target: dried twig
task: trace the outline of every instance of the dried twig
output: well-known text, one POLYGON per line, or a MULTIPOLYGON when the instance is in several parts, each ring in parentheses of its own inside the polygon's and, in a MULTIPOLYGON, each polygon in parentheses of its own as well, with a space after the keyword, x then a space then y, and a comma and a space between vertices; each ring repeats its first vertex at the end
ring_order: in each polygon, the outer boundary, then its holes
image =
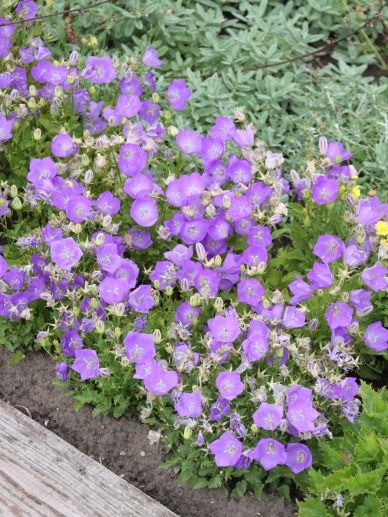
MULTIPOLYGON (((278 66, 301 60, 321 54, 325 55, 341 42, 345 41, 359 33, 369 25, 377 20, 381 16, 384 9, 388 4, 388 0, 381 3, 379 9, 360 26, 342 37, 329 40, 327 44, 320 47, 312 51, 290 58, 275 62, 267 63, 261 65, 259 64, 241 68, 242 73, 247 71, 264 69, 278 66)), ((201 77, 206 78, 212 77, 219 72, 214 72, 209 74, 205 74, 201 77)))

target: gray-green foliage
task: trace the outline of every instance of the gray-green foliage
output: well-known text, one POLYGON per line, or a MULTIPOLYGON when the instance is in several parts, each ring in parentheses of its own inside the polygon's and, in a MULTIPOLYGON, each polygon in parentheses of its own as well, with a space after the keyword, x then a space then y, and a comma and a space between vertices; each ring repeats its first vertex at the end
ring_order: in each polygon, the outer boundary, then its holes
MULTIPOLYGON (((381 19, 355 36, 339 43, 328 60, 326 55, 304 62, 299 60, 267 68, 256 68, 267 64, 290 59, 326 44, 329 38, 341 38, 360 26, 382 5, 375 0, 290 0, 199 0, 117 0, 88 12, 72 15, 71 25, 83 53, 101 52, 105 47, 114 54, 136 56, 150 43, 157 48, 164 61, 163 73, 170 77, 186 77, 193 91, 193 97, 188 108, 180 118, 181 125, 195 124, 198 129, 206 129, 217 113, 232 114, 237 105, 244 107, 249 119, 255 123, 259 136, 273 148, 282 149, 285 154, 295 158, 294 166, 301 166, 305 158, 300 151, 302 147, 309 154, 316 146, 319 135, 324 134, 330 138, 341 140, 353 150, 355 166, 359 165, 363 184, 378 188, 380 194, 387 192, 384 168, 387 161, 388 119, 386 109, 386 78, 375 79, 369 75, 372 65, 375 71, 384 67, 382 50, 376 43, 383 27, 381 19), (95 35, 98 42, 95 47, 87 46, 87 35, 95 35)), ((61 53, 67 45, 67 30, 62 18, 49 18, 44 24, 61 53)), ((56 1, 54 9, 60 9, 66 2, 56 1)), ((77 5, 90 5, 91 0, 81 0, 77 5)))

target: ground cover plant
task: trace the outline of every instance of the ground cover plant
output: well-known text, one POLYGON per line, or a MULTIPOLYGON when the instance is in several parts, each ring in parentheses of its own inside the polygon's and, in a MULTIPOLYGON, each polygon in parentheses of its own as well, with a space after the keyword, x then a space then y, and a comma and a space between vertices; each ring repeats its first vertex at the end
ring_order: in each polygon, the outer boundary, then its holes
MULTIPOLYGON (((360 184, 365 193, 375 187, 386 201, 385 165, 387 161, 386 83, 384 54, 385 32, 383 20, 388 14, 383 2, 372 0, 287 1, 269 0, 223 0, 139 1, 116 0, 93 8, 94 17, 74 13, 42 20, 44 33, 49 37, 53 51, 59 57, 76 47, 83 55, 103 48, 111 55, 137 59, 139 50, 150 44, 159 50, 163 60, 164 84, 176 77, 186 78, 193 92, 190 104, 179 119, 200 130, 208 130, 215 116, 221 113, 232 116, 236 106, 244 106, 257 130, 257 135, 273 149, 291 157, 294 167, 303 167, 306 159, 314 155, 316 142, 321 134, 326 134, 352 148, 355 162, 364 166, 360 170, 360 184), (324 50, 305 60, 294 59, 323 46, 324 50), (337 45, 326 46, 343 38, 337 45)), ((66 7, 68 3, 62 0, 47 4, 41 13, 51 13, 66 7)), ((89 5, 88 0, 81 0, 77 5, 89 5)))
MULTIPOLYGON (((186 80, 177 77, 160 87, 158 77, 163 64, 156 49, 148 46, 136 61, 122 62, 105 55, 80 56, 76 51, 58 63, 39 35, 39 27, 34 25, 28 35, 6 18, 0 20, 0 140, 2 253, 0 257, 0 311, 3 339, 21 355, 24 343, 16 340, 21 321, 26 333, 57 359, 56 378, 74 389, 76 404, 93 403, 96 412, 110 411, 118 418, 128 409, 138 412, 142 420, 155 425, 154 440, 162 433, 173 454, 167 465, 181 471, 181 479, 200 487, 229 486, 238 497, 248 489, 258 494, 266 482, 288 497, 293 482, 307 488, 307 472, 327 441, 346 432, 357 421, 360 405, 358 375, 380 377, 388 345, 386 321, 388 234, 388 207, 377 195, 361 196, 351 151, 342 143, 323 136, 317 141, 314 155, 299 168, 258 139, 249 117, 240 107, 231 117, 219 114, 206 132, 187 125, 176 127, 174 112, 182 113, 194 95, 186 80)), ((36 4, 28 0, 19 2, 15 12, 21 19, 36 15, 36 4)), ((363 399, 371 395, 365 388, 363 399)))

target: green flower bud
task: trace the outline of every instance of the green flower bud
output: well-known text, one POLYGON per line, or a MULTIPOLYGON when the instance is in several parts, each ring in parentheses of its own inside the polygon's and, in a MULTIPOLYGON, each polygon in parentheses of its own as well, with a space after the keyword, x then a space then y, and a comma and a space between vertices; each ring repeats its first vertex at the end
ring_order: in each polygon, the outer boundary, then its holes
POLYGON ((152 98, 153 102, 158 103, 160 102, 160 97, 158 93, 157 92, 153 92, 152 94, 152 98))
POLYGON ((105 325, 103 321, 102 320, 98 320, 96 323, 96 329, 97 333, 102 334, 103 334, 105 329, 105 325))
POLYGON ((19 197, 15 197, 12 201, 11 205, 14 210, 20 210, 24 207, 23 206, 22 202, 19 197))
POLYGON ((18 192, 17 186, 15 185, 11 185, 10 190, 10 196, 13 198, 17 196, 18 192))
POLYGON ((33 138, 36 140, 40 140, 42 135, 41 129, 40 128, 36 128, 33 132, 33 138))
POLYGON ((99 301, 95 298, 92 298, 90 302, 90 304, 93 309, 97 309, 99 305, 99 301))

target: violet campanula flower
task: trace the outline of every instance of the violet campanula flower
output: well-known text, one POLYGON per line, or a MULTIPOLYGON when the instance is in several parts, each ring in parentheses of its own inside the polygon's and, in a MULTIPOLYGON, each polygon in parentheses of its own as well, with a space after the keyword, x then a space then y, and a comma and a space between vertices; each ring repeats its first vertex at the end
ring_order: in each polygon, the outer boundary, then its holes
POLYGON ((312 465, 312 455, 310 449, 306 445, 299 443, 289 443, 286 449, 286 454, 287 458, 286 463, 287 467, 295 474, 298 474, 302 471, 308 468, 312 465))
POLYGON ((319 236, 313 250, 313 254, 319 257, 324 263, 328 263, 337 260, 342 256, 344 248, 343 242, 337 237, 333 235, 329 235, 325 234, 319 236))
POLYGON ((144 53, 142 60, 143 64, 149 67, 154 68, 158 68, 162 65, 162 61, 158 58, 158 51, 155 49, 151 47, 147 47, 144 53))
POLYGON ((182 393, 178 400, 175 404, 175 409, 179 416, 184 417, 197 418, 201 416, 202 412, 202 394, 200 390, 193 393, 182 393))
POLYGON ((152 360, 156 356, 156 351, 152 334, 147 334, 129 331, 124 339, 124 343, 127 357, 130 362, 138 363, 145 362, 152 360))
POLYGON ((280 404, 270 404, 266 402, 261 402, 259 407, 253 415, 253 420, 257 427, 262 428, 266 430, 272 431, 276 429, 279 425, 283 417, 283 406, 280 404))
POLYGON ((61 363, 57 363, 55 368, 56 376, 57 379, 63 381, 68 381, 69 377, 69 372, 70 368, 68 364, 65 362, 59 362, 61 363))
POLYGON ((334 303, 330 304, 326 312, 326 319, 331 329, 334 330, 339 327, 349 327, 352 322, 353 310, 349 305, 344 302, 339 301, 334 303))
POLYGON ((80 350, 76 350, 75 355, 75 360, 71 368, 78 373, 79 373, 82 381, 95 378, 99 376, 100 374, 99 359, 95 350, 89 349, 84 349, 80 350))
POLYGON ((374 291, 382 291, 388 289, 388 281, 387 277, 388 273, 388 269, 380 264, 376 264, 373 266, 365 269, 361 274, 361 279, 365 285, 374 291))
POLYGON ((63 132, 60 132, 53 138, 50 145, 52 153, 56 157, 62 158, 66 158, 74 156, 78 151, 78 146, 68 134, 63 132))
POLYGON ((346 150, 343 144, 339 142, 333 141, 328 144, 327 149, 325 154, 328 157, 332 164, 338 164, 344 161, 349 160, 352 155, 351 151, 346 151, 346 150))
POLYGON ((172 108, 177 111, 181 111, 184 109, 187 102, 190 98, 193 92, 187 87, 185 80, 179 79, 174 79, 169 85, 166 93, 166 97, 172 108))
POLYGON ((242 444, 232 433, 228 432, 224 432, 218 439, 214 441, 209 445, 209 449, 211 453, 215 456, 215 462, 218 467, 223 467, 232 466, 236 464, 240 457, 242 452, 242 444))
POLYGON ((213 318, 208 320, 209 333, 215 340, 224 343, 232 343, 238 338, 241 333, 241 330, 237 319, 234 315, 230 315, 224 316, 218 315, 213 318))
POLYGON ((305 316, 305 312, 292 306, 287 306, 284 313, 283 318, 283 323, 284 327, 290 329, 299 328, 304 326, 306 322, 305 316))
POLYGON ((318 262, 315 262, 311 270, 307 275, 307 277, 310 282, 313 289, 324 289, 329 287, 332 285, 334 278, 329 266, 326 264, 322 264, 318 262))
POLYGON ((142 313, 148 313, 155 304, 155 301, 152 295, 152 289, 150 285, 141 285, 130 293, 128 298, 128 302, 130 306, 134 311, 142 313))
POLYGON ((232 400, 241 394, 244 390, 244 385, 241 381, 240 373, 235 372, 220 372, 217 376, 216 381, 216 385, 221 397, 227 400, 232 400))
POLYGON ((313 183, 311 192, 312 194, 312 198, 317 204, 322 205, 328 204, 332 202, 337 198, 339 190, 337 181, 335 179, 329 178, 325 176, 319 175, 313 183))
POLYGON ((278 465, 282 465, 286 463, 287 458, 284 445, 274 439, 268 438, 263 438, 257 443, 253 452, 252 457, 261 464, 262 467, 266 470, 270 470, 278 465))
POLYGON ((311 298, 313 291, 310 285, 306 282, 299 276, 296 276, 295 280, 288 285, 289 289, 294 296, 290 299, 290 303, 295 305, 307 300, 311 298))
POLYGON ((82 76, 86 79, 95 84, 105 84, 111 82, 115 79, 116 75, 116 71, 113 65, 112 59, 108 56, 98 57, 92 56, 87 57, 85 68, 82 73, 82 76))
POLYGON ((154 364, 151 368, 150 372, 143 380, 145 388, 151 393, 157 396, 163 396, 174 388, 175 388, 178 383, 178 376, 177 372, 170 370, 165 370, 158 364, 154 364))
POLYGON ((369 325, 368 326, 364 334, 364 341, 367 347, 377 352, 381 352, 388 349, 388 329, 384 328, 381 321, 377 321, 369 325))
POLYGON ((82 255, 82 251, 72 237, 52 241, 50 247, 51 258, 56 265, 60 268, 67 270, 69 270, 78 263, 82 255))

